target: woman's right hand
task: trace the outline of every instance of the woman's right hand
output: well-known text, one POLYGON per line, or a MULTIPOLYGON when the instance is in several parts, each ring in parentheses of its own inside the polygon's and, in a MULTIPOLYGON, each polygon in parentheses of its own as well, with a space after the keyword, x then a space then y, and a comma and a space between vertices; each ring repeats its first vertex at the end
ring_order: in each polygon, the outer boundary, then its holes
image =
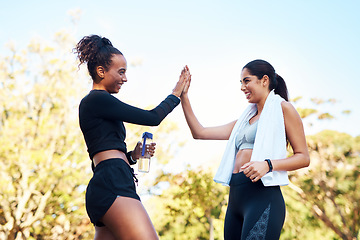
POLYGON ((186 73, 185 73, 187 76, 187 82, 186 80, 185 85, 180 97, 183 97, 187 95, 189 87, 190 87, 191 80, 191 76, 188 66, 186 66, 185 69, 186 73))
POLYGON ((180 97, 183 91, 186 84, 189 80, 189 72, 187 66, 185 66, 182 71, 178 81, 174 89, 173 90, 172 94, 178 97, 180 97))

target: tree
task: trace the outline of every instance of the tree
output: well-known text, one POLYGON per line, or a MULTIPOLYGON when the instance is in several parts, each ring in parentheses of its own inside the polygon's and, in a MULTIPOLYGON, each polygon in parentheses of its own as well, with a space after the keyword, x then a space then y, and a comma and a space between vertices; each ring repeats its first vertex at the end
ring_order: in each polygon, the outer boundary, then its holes
POLYGON ((337 236, 338 238, 351 240, 359 238, 360 230, 360 206, 358 201, 360 198, 360 193, 359 189, 360 183, 360 175, 359 171, 360 167, 360 137, 353 137, 347 134, 329 130, 326 130, 312 136, 308 136, 307 140, 311 159, 311 164, 309 170, 305 172, 301 171, 292 173, 290 188, 296 193, 291 196, 302 204, 311 211, 304 214, 307 219, 311 219, 318 226, 322 225, 333 231, 333 235, 337 236))
POLYGON ((90 165, 86 155, 84 143, 77 122, 77 105, 84 90, 84 85, 79 79, 84 79, 77 71, 75 59, 70 52, 75 42, 67 32, 60 32, 55 35, 55 39, 49 43, 39 39, 32 41, 25 50, 17 51, 14 46, 10 46, 11 55, 0 59, 0 158, 2 165, 0 172, 1 179, 0 188, 0 239, 36 239, 49 237, 55 239, 84 239, 91 233, 84 208, 84 187, 90 176, 90 165))
MULTIPOLYGON (((336 119, 337 114, 339 113, 334 112, 334 110, 333 106, 339 102, 335 99, 328 99, 326 100, 318 98, 311 98, 306 107, 299 106, 304 104, 301 102, 302 98, 303 97, 297 97, 291 100, 296 106, 297 104, 297 110, 300 116, 303 120, 303 121, 307 123, 308 126, 312 126, 316 122, 320 123, 322 119, 323 120, 331 120, 336 119), (330 109, 331 113, 326 111, 330 109), (322 110, 318 110, 321 106, 322 110)), ((340 113, 346 115, 347 115, 351 114, 351 110, 344 110, 340 113)))
POLYGON ((161 209, 161 211, 150 212, 155 224, 155 227, 158 232, 161 239, 181 240, 196 239, 222 239, 223 233, 223 221, 225 214, 227 203, 228 188, 222 186, 213 181, 213 173, 209 170, 192 170, 188 169, 187 171, 177 174, 168 173, 158 177, 158 183, 168 183, 170 187, 163 191, 162 194, 154 198, 150 204, 154 204, 156 209, 161 209))
MULTIPOLYGON (((316 238, 337 239, 355 239, 359 237, 360 223, 359 214, 360 208, 358 203, 359 195, 358 187, 360 183, 359 171, 360 163, 360 146, 359 137, 353 137, 347 134, 329 130, 328 129, 311 136, 307 136, 307 140, 311 161, 310 167, 302 170, 295 171, 290 173, 291 184, 287 187, 283 188, 286 200, 288 213, 282 236, 285 239, 312 239, 316 238)), ((334 115, 326 112, 317 110, 316 107, 329 103, 333 106, 337 101, 333 99, 326 100, 318 99, 312 99, 311 102, 315 104, 315 108, 297 108, 302 118, 306 118, 312 114, 316 114, 318 119, 336 119, 334 115)), ((348 109, 341 114, 351 114, 348 109)), ((313 119, 309 121, 305 119, 311 127, 313 119)))

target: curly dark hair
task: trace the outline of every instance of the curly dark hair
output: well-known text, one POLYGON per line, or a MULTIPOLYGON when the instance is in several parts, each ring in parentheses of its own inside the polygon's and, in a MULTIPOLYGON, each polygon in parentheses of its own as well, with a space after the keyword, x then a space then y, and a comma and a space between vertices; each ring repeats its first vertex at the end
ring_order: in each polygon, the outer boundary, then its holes
POLYGON ((87 67, 90 75, 95 82, 96 80, 96 67, 101 66, 108 70, 108 68, 111 64, 111 58, 114 54, 118 54, 123 55, 118 49, 113 46, 109 39, 96 35, 90 35, 84 37, 79 41, 74 49, 74 53, 76 53, 80 61, 79 66, 84 63, 87 63, 87 67))

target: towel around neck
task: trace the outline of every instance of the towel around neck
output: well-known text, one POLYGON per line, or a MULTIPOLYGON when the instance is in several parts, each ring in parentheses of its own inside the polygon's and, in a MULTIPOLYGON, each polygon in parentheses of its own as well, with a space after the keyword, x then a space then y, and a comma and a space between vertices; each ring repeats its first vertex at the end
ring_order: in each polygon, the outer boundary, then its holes
MULTIPOLYGON (((273 160, 286 158, 286 137, 284 119, 281 105, 281 101, 286 101, 278 95, 272 89, 267 98, 260 116, 252 154, 250 161, 264 161, 265 159, 269 159, 273 160)), ((233 172, 236 155, 235 138, 238 131, 243 128, 248 120, 256 114, 257 108, 256 104, 251 103, 244 111, 236 123, 229 138, 223 157, 214 179, 215 182, 228 186, 233 172)), ((274 186, 279 185, 281 186, 289 184, 288 175, 286 171, 275 171, 265 174, 261 179, 265 187, 266 186, 274 186)))

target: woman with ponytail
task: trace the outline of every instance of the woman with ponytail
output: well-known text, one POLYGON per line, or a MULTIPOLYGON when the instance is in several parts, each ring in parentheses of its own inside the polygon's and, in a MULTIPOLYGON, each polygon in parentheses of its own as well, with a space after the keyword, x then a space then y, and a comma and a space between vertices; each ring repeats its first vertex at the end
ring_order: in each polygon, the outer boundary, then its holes
MULTIPOLYGON (((95 227, 95 239, 150 239, 159 239, 147 213, 142 204, 135 188, 136 177, 130 165, 135 164, 140 155, 140 144, 136 145, 133 151, 128 151, 125 141, 126 131, 123 122, 151 126, 157 126, 180 102, 179 98, 189 77, 184 68, 177 83, 171 94, 164 99, 158 106, 151 110, 145 110, 134 107, 123 102, 111 95, 119 92, 123 84, 127 82, 126 72, 127 68, 127 63, 122 53, 106 38, 95 35, 90 35, 81 39, 75 48, 80 64, 87 63, 87 67, 93 82, 92 90, 81 101, 79 107, 79 120, 92 164, 94 174, 88 185, 86 192, 86 209, 91 221, 95 227)), ((147 150, 152 157, 156 146, 152 144, 147 150)))
POLYGON ((241 115, 239 119, 221 126, 213 127, 203 127, 197 119, 191 107, 188 95, 188 89, 190 82, 186 84, 181 98, 181 102, 185 117, 194 139, 228 140, 222 160, 215 176, 214 181, 230 187, 228 207, 225 219, 224 234, 225 240, 265 239, 270 240, 279 239, 285 216, 285 205, 280 187, 288 184, 287 172, 309 166, 310 161, 302 121, 296 110, 288 101, 288 94, 286 84, 269 63, 263 60, 254 60, 244 66, 241 73, 241 89, 250 104, 241 115), (287 156, 287 141, 291 145, 293 152, 292 156, 287 156))

